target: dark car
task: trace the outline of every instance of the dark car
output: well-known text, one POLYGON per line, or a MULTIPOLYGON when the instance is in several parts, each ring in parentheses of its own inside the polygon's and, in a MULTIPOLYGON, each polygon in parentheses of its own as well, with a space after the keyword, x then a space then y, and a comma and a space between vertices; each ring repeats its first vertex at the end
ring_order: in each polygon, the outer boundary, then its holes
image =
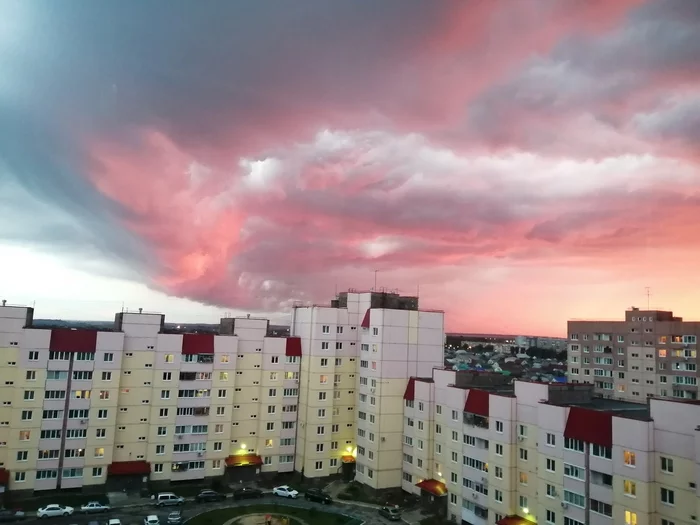
POLYGON ((396 507, 390 507, 384 506, 379 509, 379 514, 389 520, 394 521, 399 521, 401 518, 400 508, 396 507))
POLYGON ((25 514, 23 511, 19 510, 0 509, 0 522, 10 522, 19 521, 25 519, 25 514))
POLYGON ((237 500, 244 499, 252 499, 261 498, 265 495, 261 490, 254 488, 244 487, 240 487, 242 488, 235 489, 233 493, 233 499, 237 500))
POLYGON ((222 501, 226 499, 226 495, 217 492, 212 490, 203 490, 195 498, 196 502, 200 503, 205 502, 209 502, 222 501))
POLYGON ((329 504, 333 502, 332 498, 328 494, 324 492, 320 489, 314 488, 309 488, 305 493, 305 499, 309 501, 320 502, 318 503, 329 504))

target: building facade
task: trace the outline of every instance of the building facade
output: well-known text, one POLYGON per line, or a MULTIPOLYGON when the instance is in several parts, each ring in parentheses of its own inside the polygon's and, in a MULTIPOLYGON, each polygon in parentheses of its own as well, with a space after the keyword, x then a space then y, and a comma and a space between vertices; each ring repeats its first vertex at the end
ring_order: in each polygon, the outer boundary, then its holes
POLYGON ((134 490, 153 484, 226 476, 229 481, 246 481, 261 475, 296 471, 313 478, 345 474, 349 478, 355 475, 356 455, 358 479, 374 488, 400 487, 403 428, 403 395, 410 376, 431 375, 433 367, 442 366, 444 343, 443 312, 418 310, 417 299, 390 293, 342 292, 329 306, 295 307, 290 336, 274 337, 265 318, 222 318, 217 333, 183 333, 166 330, 164 315, 142 312, 117 314, 111 331, 38 327, 33 324, 33 308, 0 305, 0 351, 4 362, 0 369, 0 484, 8 489, 33 491, 108 485, 114 488, 134 490))
POLYGON ((374 489, 400 487, 403 428, 403 395, 410 377, 431 374, 433 368, 442 366, 444 351, 444 312, 419 310, 416 298, 373 292, 347 292, 327 306, 312 306, 296 308, 293 315, 291 334, 300 337, 302 348, 300 411, 296 468, 310 478, 340 473, 344 466, 355 464, 355 479, 374 489), (330 448, 331 456, 324 460, 330 448))
POLYGON ((700 322, 688 322, 668 311, 632 309, 625 312, 625 319, 620 321, 568 321, 568 376, 570 382, 594 384, 597 393, 610 398, 643 402, 648 397, 654 396, 698 400, 697 342, 700 337, 700 322))
POLYGON ((268 320, 251 318, 222 319, 220 334, 166 333, 163 314, 121 313, 116 316, 113 331, 82 330, 32 327, 33 309, 4 306, 0 308, 0 349, 4 363, 0 370, 0 483, 11 490, 44 490, 110 484, 115 487, 137 489, 147 480, 154 483, 226 476, 233 481, 250 479, 260 473, 293 471, 301 353, 299 339, 267 336, 268 320))
POLYGON ((552 525, 695 525, 700 511, 700 404, 693 401, 649 398, 648 405, 595 397, 593 384, 543 384, 517 381, 509 386, 493 375, 436 369, 431 377, 411 380, 405 394, 404 446, 402 488, 417 495, 444 512, 449 520, 476 525, 530 525, 534 523, 552 525))

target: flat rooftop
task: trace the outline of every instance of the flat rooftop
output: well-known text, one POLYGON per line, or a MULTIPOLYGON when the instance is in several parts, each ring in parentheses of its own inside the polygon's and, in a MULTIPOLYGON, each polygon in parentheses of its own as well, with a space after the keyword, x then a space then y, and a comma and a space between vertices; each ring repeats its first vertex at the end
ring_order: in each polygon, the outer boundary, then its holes
POLYGON ((559 406, 572 406, 607 412, 611 413, 616 416, 643 421, 651 420, 649 403, 639 403, 610 399, 599 397, 593 397, 588 400, 580 402, 565 402, 561 403, 551 402, 551 404, 559 406))

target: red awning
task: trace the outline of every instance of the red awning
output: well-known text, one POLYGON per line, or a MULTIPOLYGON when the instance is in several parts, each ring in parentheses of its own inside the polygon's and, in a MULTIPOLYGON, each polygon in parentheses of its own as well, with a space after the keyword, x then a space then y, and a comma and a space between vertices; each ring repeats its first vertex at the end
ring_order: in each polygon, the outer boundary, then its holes
POLYGON ((256 466, 264 464, 261 456, 252 454, 245 454, 243 455, 238 455, 228 456, 225 461, 227 467, 246 466, 256 466))
POLYGON ((364 317, 361 323, 361 327, 364 328, 369 328, 370 326, 370 309, 368 309, 364 316, 364 317))
POLYGON ((496 525, 533 525, 533 523, 526 519, 516 515, 511 516, 507 516, 496 522, 496 525))
POLYGON ((489 417, 489 392, 481 390, 470 389, 468 393, 466 402, 465 403, 464 411, 484 417, 489 417))
POLYGON ((578 407, 570 407, 569 414, 566 423, 564 437, 575 439, 605 447, 611 448, 613 440, 612 435, 612 413, 578 407))
POLYGON ((147 475, 151 473, 150 463, 146 461, 126 461, 122 462, 113 462, 108 467, 108 475, 147 475))
POLYGON ((70 352, 96 352, 97 330, 78 330, 59 328, 55 328, 51 330, 50 344, 49 347, 51 351, 70 352))
POLYGON ((423 490, 432 494, 439 497, 447 495, 447 490, 445 484, 441 482, 434 479, 430 479, 428 480, 424 480, 415 485, 423 490))
POLYGON ((415 397, 415 379, 414 377, 410 377, 408 381, 404 395, 404 400, 414 401, 415 397))
POLYGON ((355 463, 355 457, 351 455, 343 455, 341 459, 343 463, 355 463))
POLYGON ((301 339, 298 337, 286 337, 286 344, 285 355, 291 357, 301 357, 302 355, 301 339))
POLYGON ((214 354, 214 334, 183 334, 182 350, 182 354, 190 355, 195 354, 214 354))
POLYGON ((4 468, 0 468, 0 485, 3 485, 7 486, 9 484, 10 472, 4 468))

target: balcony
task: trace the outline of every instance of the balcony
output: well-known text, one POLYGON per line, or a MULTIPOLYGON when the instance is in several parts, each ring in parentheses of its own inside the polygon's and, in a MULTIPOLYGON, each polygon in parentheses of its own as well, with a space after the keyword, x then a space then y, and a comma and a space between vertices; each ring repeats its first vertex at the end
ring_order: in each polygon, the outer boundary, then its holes
POLYGON ((463 415, 463 424, 484 429, 489 429, 489 418, 465 412, 463 415))

